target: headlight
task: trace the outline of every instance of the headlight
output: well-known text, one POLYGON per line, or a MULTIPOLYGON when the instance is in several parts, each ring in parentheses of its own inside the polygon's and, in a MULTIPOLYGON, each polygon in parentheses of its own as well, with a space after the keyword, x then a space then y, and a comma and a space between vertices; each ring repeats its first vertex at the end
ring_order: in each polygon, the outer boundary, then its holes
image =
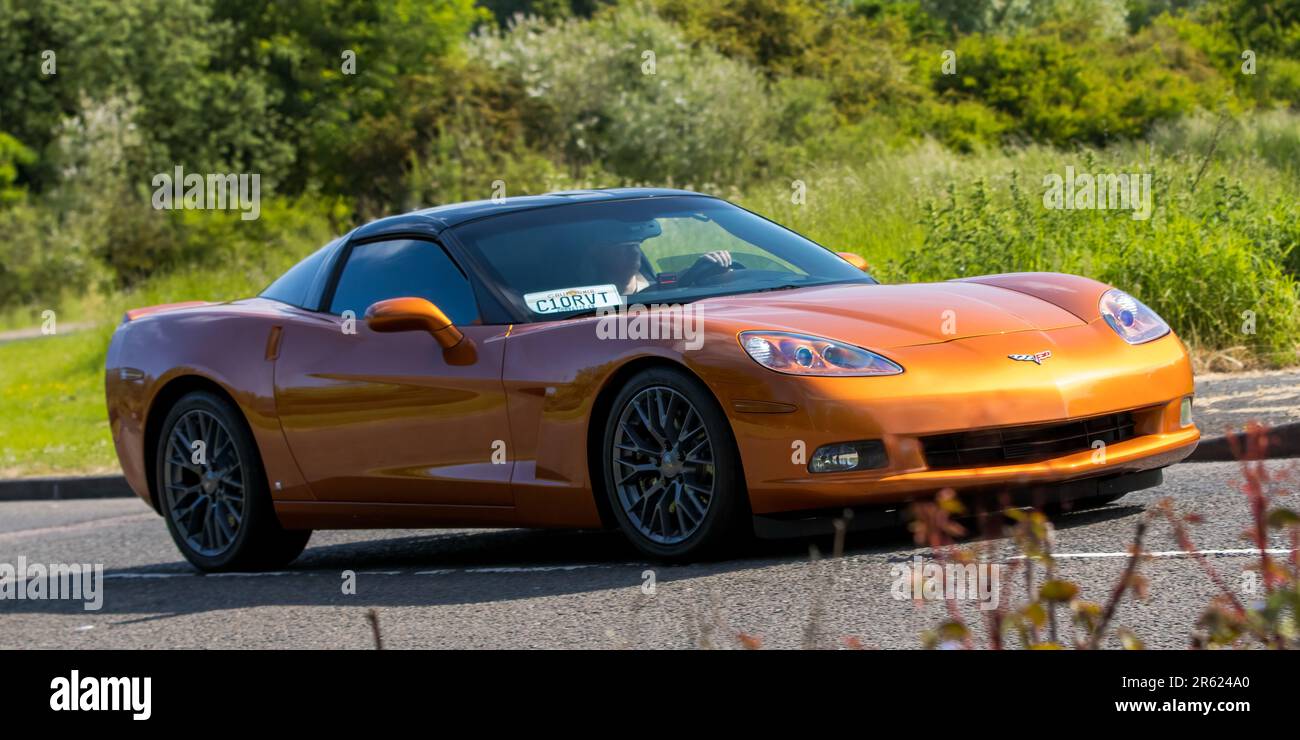
POLYGON ((1104 293, 1099 302, 1099 309, 1102 316, 1114 331, 1129 344, 1140 344, 1162 337, 1170 332, 1170 327, 1152 310, 1130 295, 1118 289, 1112 289, 1104 293))
POLYGON ((904 372, 902 367, 879 355, 855 346, 816 336, 779 332, 746 331, 739 335, 740 344, 757 363, 778 372, 797 375, 832 376, 870 376, 893 375, 904 372))

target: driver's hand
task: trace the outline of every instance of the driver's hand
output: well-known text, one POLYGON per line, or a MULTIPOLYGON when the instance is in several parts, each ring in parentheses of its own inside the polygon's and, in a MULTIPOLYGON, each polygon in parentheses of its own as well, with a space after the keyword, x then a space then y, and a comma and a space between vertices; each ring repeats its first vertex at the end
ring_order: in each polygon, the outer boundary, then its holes
POLYGON ((730 267, 732 263, 732 256, 730 252, 726 250, 719 250, 713 252, 707 253, 701 256, 700 261, 710 261, 724 268, 730 267))

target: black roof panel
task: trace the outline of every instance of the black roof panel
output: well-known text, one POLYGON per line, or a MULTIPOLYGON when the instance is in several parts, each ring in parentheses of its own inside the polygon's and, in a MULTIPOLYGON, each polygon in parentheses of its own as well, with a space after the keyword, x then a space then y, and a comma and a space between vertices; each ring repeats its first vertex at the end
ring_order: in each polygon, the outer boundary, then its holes
POLYGON ((498 201, 484 200, 442 205, 414 212, 379 219, 358 228, 353 235, 354 238, 364 238, 402 232, 421 232, 435 235, 447 228, 481 218, 532 209, 573 203, 673 196, 691 196, 708 197, 691 191, 663 188, 614 188, 612 189, 559 191, 542 195, 509 197, 498 201))

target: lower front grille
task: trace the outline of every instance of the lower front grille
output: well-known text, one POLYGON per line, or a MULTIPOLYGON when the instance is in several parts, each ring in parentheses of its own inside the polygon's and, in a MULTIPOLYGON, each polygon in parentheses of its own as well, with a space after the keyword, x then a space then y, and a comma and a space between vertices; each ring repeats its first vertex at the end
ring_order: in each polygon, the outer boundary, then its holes
POLYGON ((1087 450, 1098 440, 1108 445, 1136 437, 1134 417, 1130 411, 1063 422, 977 430, 922 437, 921 441, 928 467, 932 469, 946 469, 991 466, 1034 462, 1087 450))

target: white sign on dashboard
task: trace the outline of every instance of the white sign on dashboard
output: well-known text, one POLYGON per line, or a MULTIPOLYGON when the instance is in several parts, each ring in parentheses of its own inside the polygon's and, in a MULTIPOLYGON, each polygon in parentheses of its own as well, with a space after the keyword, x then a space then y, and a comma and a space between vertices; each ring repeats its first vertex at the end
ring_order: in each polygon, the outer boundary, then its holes
POLYGON ((622 297, 614 284, 601 285, 577 287, 530 293, 523 296, 524 301, 530 310, 539 314, 544 314, 595 309, 622 305, 622 297))

